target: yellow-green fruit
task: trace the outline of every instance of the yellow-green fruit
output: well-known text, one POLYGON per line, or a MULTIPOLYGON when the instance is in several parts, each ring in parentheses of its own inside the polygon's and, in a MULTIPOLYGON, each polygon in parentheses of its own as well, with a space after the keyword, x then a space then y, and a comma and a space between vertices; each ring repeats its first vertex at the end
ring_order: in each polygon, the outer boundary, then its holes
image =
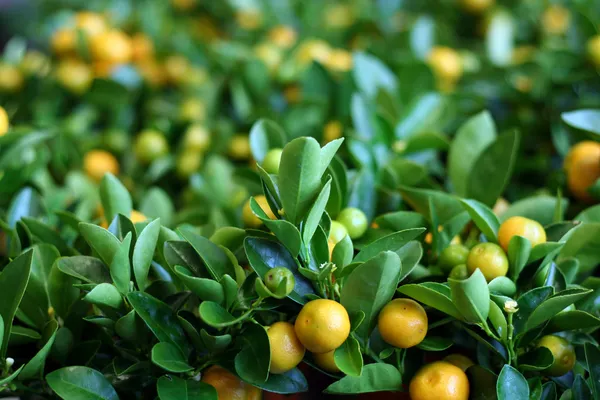
POLYGON ((428 320, 426 312, 420 304, 410 299, 395 299, 388 303, 381 311, 378 318, 378 328, 384 341, 395 347, 402 348, 409 348, 417 345, 426 337, 428 326, 428 320))
POLYGON ((328 240, 334 245, 340 242, 348 233, 347 229, 344 225, 337 221, 331 221, 331 226, 328 240))
POLYGON ((333 350, 342 345, 349 335, 350 331, 350 321, 349 316, 345 308, 339 303, 335 301, 326 299, 318 299, 306 303, 298 315, 295 324, 295 330, 298 337, 304 346, 310 351, 314 353, 325 353, 333 350))
POLYGON ((0 63, 0 92, 14 93, 20 90, 24 84, 24 80, 22 72, 17 67, 13 65, 5 64, 0 63))
POLYGON ((293 291, 295 284, 295 278, 292 272, 288 268, 282 267, 276 267, 270 269, 265 276, 264 279, 265 286, 273 293, 277 293, 282 282, 286 279, 285 287, 283 291, 285 295, 289 295, 293 291))
POLYGON ((460 280, 465 279, 467 279, 469 275, 468 270, 466 264, 459 264, 452 268, 452 269, 449 274, 449 278, 460 280))
POLYGON ((554 362, 549 368, 544 371, 544 373, 550 376, 561 376, 573 369, 576 361, 576 357, 574 347, 565 339, 559 336, 553 335, 546 335, 540 339, 536 347, 545 347, 550 350, 554 358, 554 362))
POLYGON ((4 108, 0 106, 0 136, 4 135, 8 131, 9 125, 9 119, 7 114, 4 108))
POLYGON ((504 276, 507 274, 509 265, 507 257, 503 249, 499 246, 493 243, 480 243, 472 248, 468 256, 466 265, 470 275, 479 268, 488 282, 499 276, 504 276))
POLYGON ((586 46, 589 58, 596 67, 600 67, 600 35, 595 35, 589 39, 586 46))
POLYGON ((445 248, 441 253, 438 260, 438 266, 446 273, 450 273, 455 266, 466 263, 469 253, 469 249, 465 246, 458 244, 454 244, 456 245, 451 245, 445 248))
POLYGON ((144 164, 148 164, 157 159, 167 154, 169 150, 169 146, 167 141, 163 134, 154 130, 145 130, 138 135, 134 147, 134 151, 137 159, 144 164))
POLYGON ((271 352, 271 356, 270 373, 275 374, 282 374, 296 367, 303 359, 305 352, 305 348, 300 341, 297 336, 293 325, 287 322, 277 322, 270 326, 267 331, 269 339, 271 352))
POLYGON ((366 232, 368 225, 368 221, 365 213, 360 210, 360 209, 349 207, 342 210, 338 216, 337 221, 343 225, 346 229, 351 239, 355 239, 359 238, 366 232))
POLYGON ((262 166, 265 171, 270 174, 278 174, 281 157, 283 150, 279 148, 275 148, 270 150, 266 155, 262 163, 262 166))
POLYGON ((193 124, 188 127, 185 133, 183 141, 183 145, 186 150, 194 150, 198 152, 205 152, 210 145, 211 141, 210 133, 203 125, 199 124, 193 124))
POLYGON ((182 178, 187 178, 191 176, 194 172, 198 171, 201 165, 203 157, 202 154, 195 150, 186 150, 180 154, 177 160, 176 165, 177 174, 182 178))

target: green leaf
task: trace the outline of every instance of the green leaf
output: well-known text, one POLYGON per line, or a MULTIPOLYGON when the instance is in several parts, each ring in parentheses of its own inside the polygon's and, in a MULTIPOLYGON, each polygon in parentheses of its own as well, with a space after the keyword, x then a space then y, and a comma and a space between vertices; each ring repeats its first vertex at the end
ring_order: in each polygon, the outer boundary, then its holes
MULTIPOLYGON (((9 339, 9 346, 15 346, 32 343, 36 342, 42 338, 41 334, 36 331, 32 329, 23 327, 18 325, 13 325, 9 339)), ((4 326, 1 328, 4 329, 4 326)))
POLYGON ((468 119, 459 129, 451 144, 448 156, 448 174, 452 183, 454 190, 458 195, 463 197, 467 195, 468 180, 475 166, 477 161, 486 148, 495 141, 497 136, 495 123, 488 111, 484 111, 468 119))
POLYGON ((145 329, 141 322, 140 318, 137 315, 134 309, 117 320, 114 327, 117 334, 126 340, 133 341, 139 340, 141 331, 141 329, 145 329))
POLYGON ((118 400, 119 398, 115 390, 103 374, 91 368, 80 366, 73 366, 60 369, 49 373, 46 377, 46 381, 50 387, 57 395, 66 400, 74 399, 83 400, 118 400))
POLYGON ((431 211, 429 205, 431 201, 435 206, 438 219, 440 224, 444 224, 459 214, 464 213, 464 207, 458 198, 443 192, 435 190, 412 188, 401 186, 400 191, 404 200, 417 212, 424 216, 431 216, 431 211))
POLYGON ((527 382, 521 373, 511 366, 509 365, 505 365, 499 375, 496 387, 498 400, 529 400, 529 387, 527 382))
POLYGON ((2 293, 3 299, 0 303, 0 316, 4 322, 3 333, 3 337, 6 338, 0 345, 0 360, 3 360, 5 357, 13 321, 16 312, 25 292, 28 283, 32 261, 33 251, 30 250, 15 258, 12 262, 5 266, 0 275, 0 293, 2 293))
POLYGON ((16 194, 9 205, 6 215, 6 220, 10 228, 16 228, 16 223, 24 217, 33 217, 31 218, 39 217, 43 211, 43 205, 39 194, 31 187, 25 187, 16 194))
POLYGON ((510 239, 508 249, 508 256, 510 268, 510 274, 513 281, 517 281, 518 277, 525 266, 528 262, 531 250, 531 242, 527 239, 521 236, 515 236, 510 239))
POLYGON ((561 250, 565 243, 551 242, 544 242, 546 243, 541 243, 533 247, 529 255, 529 259, 527 260, 527 264, 528 264, 541 259, 547 256, 555 255, 561 250))
POLYGON ((208 400, 218 400, 216 389, 212 386, 203 382, 199 382, 192 380, 187 380, 179 378, 175 376, 167 375, 160 377, 157 381, 157 391, 160 400, 195 400, 199 399, 208 400))
POLYGON ((84 256, 75 256, 71 257, 62 257, 56 260, 57 268, 63 273, 87 283, 97 284, 104 283, 109 283, 112 281, 109 271, 102 261, 94 257, 84 256))
POLYGON ((98 285, 90 292, 83 298, 83 300, 95 305, 101 306, 105 306, 110 307, 116 309, 120 309, 123 305, 123 300, 119 291, 116 287, 111 284, 103 283, 98 285))
POLYGON ((511 297, 516 293, 517 289, 516 284, 510 279, 504 276, 498 276, 488 283, 488 287, 490 292, 494 292, 502 295, 511 297))
POLYGON ((497 236, 500 223, 497 217, 491 209, 484 204, 475 200, 461 200, 461 202, 480 231, 486 236, 488 240, 497 243, 497 236))
POLYGON ((320 222, 328 201, 331 189, 331 177, 323 186, 320 192, 310 210, 303 225, 302 238, 305 244, 310 242, 320 222))
POLYGON ((542 371, 548 368, 553 364, 554 360, 553 354, 548 348, 544 347, 538 347, 520 356, 519 357, 519 365, 520 369, 524 370, 535 371, 542 371))
MULTIPOLYGON (((540 288, 535 288, 521 295, 517 300, 519 312, 515 313, 513 323, 516 333, 523 333, 529 317, 536 308, 553 293, 553 287, 538 287, 540 288)), ((503 307, 502 303, 501 307, 503 307)))
POLYGON ((202 300, 215 302, 219 304, 223 303, 225 298, 222 286, 217 281, 210 279, 194 277, 190 271, 181 266, 175 266, 174 271, 180 278, 186 287, 190 290, 202 300))
POLYGON ((562 120, 568 125, 574 128, 589 132, 596 135, 600 135, 600 110, 588 109, 582 109, 568 112, 563 112, 561 115, 562 120))
POLYGON ((498 335, 501 339, 506 340, 508 333, 508 326, 506 318, 501 308, 492 300, 490 300, 490 309, 488 317, 494 329, 498 335))
POLYGON ((133 254, 132 261, 134 275, 138 286, 141 291, 144 291, 148 285, 148 277, 149 269, 153 259, 160 230, 160 220, 157 219, 149 223, 142 231, 136 241, 133 254))
POLYGON ((582 375, 577 374, 575 378, 572 389, 573 395, 574 400, 593 400, 591 390, 582 375))
POLYGON ((328 386, 325 390, 326 393, 335 394, 353 394, 374 392, 383 391, 399 391, 402 387, 402 378, 400 373, 397 368, 388 364, 376 363, 363 366, 363 372, 360 377, 347 376, 328 386))
POLYGON ((41 378, 43 375, 45 362, 54 343, 58 329, 58 325, 55 321, 51 321, 48 325, 49 335, 50 335, 41 349, 26 363, 18 377, 19 380, 25 380, 37 378, 41 378))
POLYGON ((379 312, 392 298, 397 287, 401 270, 400 259, 397 254, 385 250, 357 268, 347 277, 340 295, 340 302, 350 314, 361 311, 365 313, 365 321, 356 329, 356 334, 366 341, 375 325, 379 312))
POLYGON ((261 164, 269 150, 276 148, 283 148, 285 143, 285 133, 279 125, 273 121, 266 119, 261 119, 255 122, 250 131, 249 136, 250 149, 251 149, 253 158, 261 164))
POLYGON ((123 294, 129 293, 129 284, 131 279, 130 250, 131 246, 132 234, 128 233, 125 237, 119 248, 115 254, 112 262, 110 266, 110 275, 116 288, 123 294))
POLYGON ((424 338, 422 342, 417 345, 418 348, 425 351, 442 351, 446 350, 451 347, 454 343, 451 339, 442 337, 429 336, 424 338))
POLYGON ((332 262, 336 265, 338 269, 337 271, 341 271, 345 266, 350 264, 354 255, 354 250, 352 240, 347 234, 342 240, 335 245, 332 255, 332 262))
POLYGON ((271 220, 258 204, 254 198, 250 198, 250 206, 252 211, 265 225, 270 230, 271 230, 280 241, 290 252, 295 258, 299 253, 302 245, 302 241, 300 233, 296 227, 291 223, 285 220, 271 220))
POLYGON ((119 240, 107 230, 94 224, 86 223, 80 223, 79 226, 80 232, 90 246, 95 250, 106 265, 111 265, 114 256, 120 246, 119 240))
POLYGON ((65 241, 61 237, 57 232, 45 224, 37 220, 24 217, 23 216, 22 221, 27 227, 31 234, 41 242, 50 244, 54 246, 63 254, 72 254, 72 251, 65 241))
MULTIPOLYGON (((535 196, 522 199, 511 204, 507 211, 502 214, 501 218, 501 222, 505 221, 509 218, 515 216, 520 216, 538 221, 541 225, 545 226, 553 223, 553 216, 559 200, 555 197, 544 195, 539 196, 535 196)), ((561 201, 563 209, 566 209, 568 202, 565 198, 561 201)))
POLYGON ((185 355, 189 354, 190 350, 190 346, 187 340, 184 332, 175 314, 169 306, 148 294, 141 292, 132 292, 127 295, 127 299, 136 312, 142 319, 148 327, 161 342, 167 342, 174 345, 185 355))
POLYGON ((175 211, 175 208, 171 199, 167 193, 162 189, 158 187, 151 187, 144 195, 139 205, 139 210, 142 214, 151 219, 160 219, 162 225, 170 226, 172 222, 175 211))
POLYGON ((295 368, 283 374, 270 374, 268 380, 263 383, 254 383, 254 386, 269 392, 284 394, 294 394, 308 391, 308 384, 305 377, 298 368, 295 368))
POLYGON ((575 330, 592 330, 600 327, 600 319, 587 312, 579 310, 562 311, 551 318, 544 330, 545 334, 575 330))
POLYGON ((525 327, 526 330, 530 330, 540 325, 551 318, 570 305, 583 298, 593 291, 589 290, 581 289, 568 289, 555 294, 544 301, 536 308, 535 308, 527 320, 525 327))
POLYGON ((130 232, 132 236, 132 243, 135 243, 137 236, 136 228, 129 218, 119 213, 112 221, 108 227, 108 231, 112 233, 118 240, 123 241, 125 237, 130 232))
POLYGON ((574 218, 573 219, 574 221, 587 222, 600 222, 600 204, 593 206, 587 208, 581 212, 574 218))
POLYGON ((192 229, 186 227, 182 227, 177 230, 184 239, 191 244, 203 261, 208 271, 215 280, 219 280, 226 274, 233 277, 237 276, 232 262, 225 251, 219 246, 212 242, 208 239, 195 233, 192 229))
POLYGON ((469 398, 472 400, 497 400, 496 391, 497 376, 487 369, 479 365, 473 365, 467 369, 466 373, 469 380, 470 390, 469 398))
POLYGON ((230 345, 232 341, 232 337, 228 334, 216 336, 211 335, 206 332, 203 328, 200 332, 201 338, 206 348, 213 352, 217 352, 221 351, 225 349, 230 345))
POLYGON ((234 361, 237 374, 244 380, 251 383, 262 383, 266 382, 269 375, 269 369, 271 361, 271 354, 269 338, 264 327, 257 324, 249 324, 246 330, 239 336, 238 341, 241 346, 241 350, 235 357, 234 361))
POLYGON ((58 265, 61 259, 59 257, 52 266, 49 277, 48 285, 50 300, 50 304, 54 309, 57 315, 65 319, 69 313, 72 306, 79 298, 80 290, 72 286, 80 282, 80 281, 61 272, 58 265))
POLYGON ((249 314, 244 314, 239 317, 235 317, 219 304, 209 301, 205 301, 200 304, 199 309, 200 318, 208 325, 214 328, 219 329, 236 324, 250 317, 249 314))
POLYGON ((193 367, 188 364, 186 358, 177 347, 167 342, 159 342, 153 346, 151 353, 151 359, 154 364, 169 372, 177 373, 181 373, 193 370, 193 367))
POLYGON ((384 89, 391 93, 396 93, 398 89, 398 84, 396 77, 384 63, 375 57, 363 52, 355 52, 353 56, 354 67, 352 71, 354 80, 357 86, 361 92, 372 98, 376 95, 379 89, 384 89))
POLYGON ((502 194, 511 177, 518 151, 520 136, 518 132, 514 130, 502 135, 493 143, 486 148, 477 159, 473 165, 467 179, 466 196, 479 201, 487 205, 492 206, 500 195, 502 194))
POLYGON ((357 377, 361 376, 363 368, 363 359, 359 343, 351 334, 342 345, 335 350, 334 355, 335 363, 344 374, 357 377))
POLYGON ((100 185, 100 195, 105 217, 107 221, 112 221, 114 217, 120 214, 127 216, 129 216, 133 208, 131 197, 128 191, 125 187, 115 176, 110 173, 106 173, 102 179, 100 185))
POLYGON ((304 217, 308 211, 319 191, 321 175, 319 172, 321 168, 321 150, 317 141, 313 138, 302 137, 293 140, 284 147, 280 163, 279 180, 280 194, 286 218, 296 226, 304 217))
POLYGON ((600 349, 587 341, 584 345, 585 358, 587 363, 587 368, 590 374, 589 381, 594 399, 600 398, 600 349))
POLYGON ((414 299, 428 306, 436 309, 459 320, 463 319, 462 315, 451 300, 451 293, 448 286, 434 282, 424 282, 426 283, 401 285, 398 289, 398 292, 414 299))
POLYGON ((408 229, 393 233, 377 240, 363 248, 356 256, 352 262, 364 262, 374 257, 384 251, 391 251, 395 252, 400 250, 403 246, 423 233, 427 229, 423 228, 415 228, 411 229, 408 229))
POLYGON ((489 290, 486 279, 481 271, 478 268, 468 279, 462 280, 448 279, 451 292, 452 301, 463 316, 466 321, 473 323, 486 323, 489 314, 490 306, 490 297, 489 290))
POLYGON ((328 168, 334 157, 339 148, 344 140, 344 138, 340 138, 331 141, 321 148, 320 155, 320 170, 318 171, 319 179, 321 178, 324 173, 328 168))
POLYGON ((576 258, 580 263, 580 273, 585 273, 591 271, 600 261, 600 254, 597 250, 600 246, 600 223, 582 223, 570 232, 564 246, 560 252, 556 260, 558 262, 570 257, 576 258))
POLYGON ((557 398, 556 385, 554 382, 550 381, 551 382, 547 382, 542 385, 542 395, 540 399, 541 400, 556 400, 557 398))
POLYGON ((60 256, 58 251, 54 246, 46 244, 33 245, 33 254, 30 275, 28 284, 19 306, 19 313, 23 313, 38 329, 42 329, 49 319, 48 313, 50 294, 50 285, 49 280, 52 267, 56 259, 60 256))

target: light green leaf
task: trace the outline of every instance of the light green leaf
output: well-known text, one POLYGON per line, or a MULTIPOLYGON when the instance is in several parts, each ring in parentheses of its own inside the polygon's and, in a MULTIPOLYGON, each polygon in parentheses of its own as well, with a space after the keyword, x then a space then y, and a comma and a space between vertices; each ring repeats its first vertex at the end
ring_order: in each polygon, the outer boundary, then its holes
POLYGON ((490 304, 490 296, 487 282, 481 270, 477 269, 468 279, 462 280, 448 279, 453 303, 463 316, 466 321, 473 323, 486 323, 489 314, 490 304))
POLYGON ((133 254, 132 260, 134 275, 139 289, 143 291, 148 287, 148 277, 149 269, 153 259, 160 230, 160 220, 157 219, 149 223, 142 231, 136 241, 133 254))
POLYGON ((112 221, 115 216, 119 214, 129 216, 133 208, 131 197, 128 191, 125 187, 115 176, 110 173, 106 173, 102 179, 100 185, 100 195, 105 217, 107 221, 112 221))
POLYGON ((328 386, 325 390, 326 393, 337 394, 353 394, 374 392, 383 391, 399 391, 402 386, 402 378, 400 373, 396 367, 388 364, 379 363, 364 365, 362 375, 358 377, 351 376, 347 376, 336 382, 328 386))
POLYGON ((342 345, 335 350, 334 355, 334 359, 335 363, 344 374, 357 377, 361 376, 363 368, 363 359, 359 343, 351 334, 342 345))
POLYGON ((497 236, 500 223, 497 217, 491 209, 484 204, 475 200, 461 200, 464 207, 468 212, 475 224, 479 229, 488 239, 490 241, 497 243, 497 236))
POLYGON ((170 343, 166 342, 159 342, 153 346, 151 353, 151 359, 153 363, 167 371, 175 373, 181 373, 193 370, 193 367, 188 364, 186 358, 177 347, 170 343))
POLYGON ((116 309, 120 309, 123 305, 123 300, 119 291, 116 287, 107 283, 103 283, 98 285, 90 292, 83 298, 83 300, 95 305, 101 306, 105 306, 110 307, 116 309))
POLYGON ((82 222, 79 225, 80 232, 90 246, 95 250, 106 265, 111 265, 114 256, 120 245, 119 240, 111 233, 107 230, 96 225, 82 222))
POLYGON ((131 232, 127 234, 114 256, 110 268, 110 274, 116 288, 123 294, 129 293, 129 285, 131 277, 130 251, 132 236, 131 232))
POLYGON ((200 399, 205 400, 218 400, 216 389, 212 386, 203 382, 198 382, 194 380, 186 380, 170 375, 166 375, 159 378, 157 382, 157 391, 160 400, 196 400, 200 399))

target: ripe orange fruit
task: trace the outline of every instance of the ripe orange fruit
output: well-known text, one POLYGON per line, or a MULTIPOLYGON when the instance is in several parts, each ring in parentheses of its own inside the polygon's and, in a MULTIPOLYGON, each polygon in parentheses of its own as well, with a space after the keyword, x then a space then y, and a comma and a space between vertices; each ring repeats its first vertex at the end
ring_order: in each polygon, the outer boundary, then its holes
POLYGON ((261 390, 245 382, 244 382, 234 375, 220 366, 215 365, 203 371, 201 381, 210 385, 216 389, 218 397, 218 400, 260 400, 261 396, 261 390))
POLYGON ((384 306, 378 317, 378 326, 381 336, 385 342, 395 347, 402 348, 409 348, 417 345, 426 337, 428 326, 428 320, 427 315, 423 307, 418 303, 411 299, 394 299, 384 306))
POLYGON ((466 265, 470 275, 477 269, 479 268, 488 282, 499 276, 506 276, 508 269, 508 260, 504 251, 500 246, 493 243, 480 243, 472 248, 468 256, 466 265))
POLYGON ((132 58, 134 62, 141 62, 147 60, 152 59, 154 55, 154 45, 151 39, 146 35, 142 33, 137 33, 132 36, 131 40, 132 54, 132 58))
POLYGON ((57 81, 67 90, 78 95, 84 94, 91 86, 93 79, 93 74, 89 65, 77 59, 71 58, 61 61, 58 65, 55 72, 57 81))
POLYGON ((501 224, 498 233, 498 239, 500 244, 505 251, 508 251, 509 242, 513 236, 520 236, 524 237, 530 241, 532 247, 546 242, 546 233, 542 225, 537 221, 518 216, 509 218, 501 224))
POLYGON ((326 353, 335 349, 344 343, 350 332, 350 322, 348 314, 345 308, 339 303, 335 301, 326 299, 317 299, 309 302, 304 305, 297 317, 295 324, 295 331, 302 344, 310 351, 314 353, 326 353))
POLYGON ((595 182, 600 176, 600 143, 592 141, 582 141, 571 148, 564 162, 564 167, 567 177, 567 185, 574 196, 583 201, 589 201, 592 199, 587 191, 595 182))
MULTIPOLYGON (((245 204, 242 211, 242 219, 245 226, 249 228, 257 228, 261 226, 262 222, 258 217, 254 215, 250 207, 250 199, 248 199, 245 204)), ((263 195, 258 195, 253 197, 260 207, 267 215, 271 219, 276 219, 275 215, 272 211, 265 196, 263 195)))
POLYGON ((0 63, 0 92, 14 93, 20 90, 23 86, 24 82, 24 78, 22 73, 19 68, 13 65, 8 64, 0 63))
POLYGON ((333 373, 337 373, 341 371, 335 363, 334 357, 335 349, 325 353, 317 354, 313 354, 314 361, 320 368, 328 372, 333 373))
POLYGON ((442 361, 439 361, 423 366, 415 375, 412 379, 409 386, 409 391, 411 400, 429 400, 433 399, 440 400, 468 400, 469 396, 469 382, 465 373, 458 367, 450 363, 442 361))
POLYGON ((63 28, 54 32, 51 39, 51 47, 55 54, 62 56, 69 55, 75 51, 76 47, 77 39, 76 33, 73 29, 63 28))
POLYGON ((130 61, 132 56, 132 44, 130 38, 123 32, 115 29, 103 32, 91 38, 90 48, 92 56, 96 61, 102 61, 113 64, 122 64, 130 61))
POLYGON ((466 371, 470 366, 475 365, 473 361, 469 358, 461 354, 452 354, 445 357, 444 361, 448 362, 458 367, 462 370, 466 372, 466 371))
POLYGON ((4 108, 0 106, 0 136, 6 134, 9 128, 9 119, 7 114, 4 108))
POLYGON ((553 335, 546 335, 540 339, 536 347, 545 347, 549 349, 554 357, 554 362, 544 373, 550 376, 561 376, 573 369, 576 361, 576 357, 574 347, 565 339, 559 336, 553 335))
POLYGON ((282 374, 296 367, 302 360, 305 353, 305 349, 295 333, 294 326, 287 322, 277 322, 270 326, 267 331, 270 343, 271 357, 270 373, 277 374, 282 374))
POLYGON ((85 154, 83 162, 85 171, 88 176, 98 183, 107 172, 117 176, 119 172, 119 164, 116 158, 109 152, 102 150, 91 150, 85 154))

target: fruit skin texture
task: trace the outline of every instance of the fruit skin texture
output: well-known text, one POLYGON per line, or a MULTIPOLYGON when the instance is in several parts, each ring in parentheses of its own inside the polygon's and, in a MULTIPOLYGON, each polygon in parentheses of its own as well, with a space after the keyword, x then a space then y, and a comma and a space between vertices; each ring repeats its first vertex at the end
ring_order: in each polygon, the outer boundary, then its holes
POLYGON ((8 131, 9 125, 9 121, 8 116, 4 108, 0 106, 0 136, 4 135, 8 131))
POLYGON ((383 307, 378 318, 378 327, 383 340, 394 347, 403 348, 409 348, 418 345, 425 337, 427 333, 428 323, 427 314, 421 305, 415 301, 410 299, 394 299, 383 307))
POLYGON ((600 176, 600 143, 592 141, 582 141, 571 148, 564 162, 564 166, 567 176, 567 185, 574 196, 583 201, 589 201, 593 199, 587 191, 600 176))
POLYGON ((536 347, 546 347, 551 351, 554 357, 554 363, 547 369, 543 373, 547 375, 556 377, 561 376, 573 369, 576 361, 576 357, 574 347, 565 339, 559 336, 553 335, 546 335, 540 339, 536 347))
POLYGON ((445 357, 444 360, 445 361, 454 365, 458 367, 465 372, 470 366, 475 365, 473 361, 469 358, 461 354, 452 354, 445 357))
POLYGON ((303 359, 305 352, 305 348, 300 341, 297 336, 293 325, 287 322, 277 322, 270 326, 267 331, 269 339, 271 351, 271 358, 270 373, 277 374, 282 374, 296 367, 303 359))
POLYGON ((326 353, 318 354, 313 354, 314 361, 320 368, 328 372, 332 373, 336 373, 340 372, 340 370, 335 363, 334 359, 334 355, 335 349, 326 353))
POLYGON ((259 400, 261 397, 261 390, 242 381, 230 372, 219 366, 214 365, 203 372, 201 381, 210 385, 216 389, 218 397, 218 400, 259 400))
POLYGON ((138 160, 145 164, 148 164, 158 158, 168 153, 169 149, 169 146, 164 136, 160 132, 153 130, 145 130, 137 136, 134 146, 134 151, 138 160))
POLYGON ((338 216, 337 221, 341 223, 346 229, 351 239, 355 239, 359 238, 366 232, 368 225, 367 217, 360 209, 354 208, 349 207, 342 210, 338 216))
POLYGON ((472 248, 467 259, 467 263, 466 263, 469 274, 472 274, 476 269, 480 269, 484 276, 488 282, 499 276, 506 276, 508 269, 508 260, 506 255, 501 247, 493 243, 480 243, 472 248))
POLYGON ((450 273, 454 267, 461 264, 465 264, 469 253, 469 249, 465 246, 458 244, 454 244, 445 248, 441 253, 438 260, 438 264, 443 271, 447 273, 450 273))
POLYGON ((271 292, 276 293, 279 286, 285 277, 287 279, 286 281, 285 292, 287 296, 293 291, 295 284, 295 278, 292 272, 288 269, 284 267, 276 267, 269 270, 265 276, 264 281, 266 286, 271 292))
POLYGON ((298 337, 304 346, 313 353, 325 353, 333 350, 342 345, 347 338, 350 332, 350 322, 348 314, 345 308, 339 303, 332 300, 324 299, 318 299, 306 303, 298 315, 295 324, 295 330, 298 337))
POLYGON ((85 154, 83 164, 84 162, 84 169, 87 175, 96 182, 99 182, 106 173, 110 173, 117 176, 119 172, 119 164, 116 158, 111 153, 101 150, 91 150, 85 154))
POLYGON ((587 50, 589 58, 596 67, 600 67, 600 35, 595 35, 589 39, 586 45, 587 50))
MULTIPOLYGON (((250 207, 250 199, 248 199, 245 204, 242 211, 242 219, 245 226, 252 228, 257 228, 261 226, 262 222, 258 217, 254 215, 250 207)), ((253 197, 260 207, 267 215, 271 219, 276 219, 275 215, 270 208, 266 198, 264 195, 258 195, 253 197)))
POLYGON ((518 216, 509 218, 501 224, 498 233, 498 239, 501 246, 505 251, 508 251, 509 242, 513 236, 520 236, 524 237, 530 241, 532 247, 546 242, 546 233, 542 225, 537 221, 518 216))
POLYGON ((450 363, 442 361, 438 361, 427 365, 421 368, 412 379, 409 386, 409 391, 411 400, 429 400, 433 399, 440 400, 467 400, 469 397, 469 382, 465 373, 458 367, 450 363))
POLYGON ((283 150, 279 148, 269 150, 267 153, 262 163, 262 166, 265 171, 270 174, 278 174, 281 157, 283 150))

